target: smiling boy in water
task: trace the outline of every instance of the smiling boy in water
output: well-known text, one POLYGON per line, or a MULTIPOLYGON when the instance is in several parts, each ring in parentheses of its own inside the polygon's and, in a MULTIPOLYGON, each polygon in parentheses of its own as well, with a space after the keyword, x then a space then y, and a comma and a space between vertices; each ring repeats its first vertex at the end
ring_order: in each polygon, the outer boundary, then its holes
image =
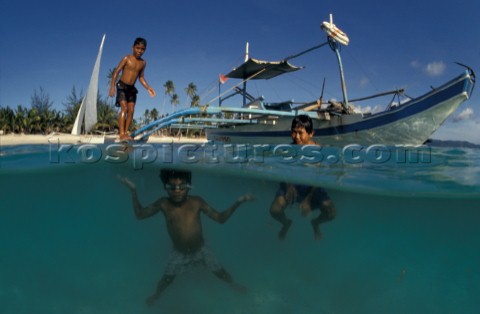
POLYGON ((126 56, 122 58, 115 70, 112 77, 109 95, 112 98, 115 94, 115 83, 117 88, 116 105, 122 108, 119 117, 119 133, 120 140, 130 140, 132 139, 128 132, 129 127, 132 121, 138 92, 134 85, 137 79, 147 90, 151 97, 154 97, 156 94, 155 90, 149 86, 144 77, 144 73, 146 66, 146 61, 142 57, 146 49, 147 43, 145 39, 141 38, 136 38, 134 42, 132 54, 126 56), (117 78, 120 72, 122 73, 119 81, 117 83, 117 78))
POLYGON ((151 305, 160 297, 162 293, 173 281, 176 276, 182 273, 192 266, 199 264, 207 267, 216 276, 240 291, 245 291, 245 288, 234 282, 231 276, 217 261, 203 238, 202 226, 200 214, 204 214, 213 220, 222 224, 227 221, 240 205, 255 198, 250 194, 246 194, 240 197, 226 211, 218 212, 199 196, 189 196, 189 190, 191 186, 191 172, 169 169, 162 169, 160 176, 169 197, 162 197, 148 206, 144 207, 140 204, 134 184, 126 178, 118 178, 130 189, 135 214, 138 219, 148 218, 160 212, 164 214, 168 233, 174 245, 164 274, 158 283, 155 293, 146 299, 147 304, 151 305))
MULTIPOLYGON (((311 220, 311 224, 314 232, 314 238, 317 240, 321 239, 321 232, 319 226, 320 224, 334 219, 336 215, 336 210, 333 203, 324 189, 319 187, 314 187, 297 184, 281 183, 275 198, 270 207, 270 213, 273 218, 282 224, 282 228, 278 235, 280 240, 284 239, 292 223, 292 219, 286 218, 285 209, 289 204, 298 203, 303 216, 309 216, 312 210, 319 209, 320 213, 318 217, 311 220)), ((314 134, 313 123, 310 117, 306 115, 299 115, 293 119, 291 127, 291 133, 293 144, 300 145, 317 145, 312 139, 314 134)))

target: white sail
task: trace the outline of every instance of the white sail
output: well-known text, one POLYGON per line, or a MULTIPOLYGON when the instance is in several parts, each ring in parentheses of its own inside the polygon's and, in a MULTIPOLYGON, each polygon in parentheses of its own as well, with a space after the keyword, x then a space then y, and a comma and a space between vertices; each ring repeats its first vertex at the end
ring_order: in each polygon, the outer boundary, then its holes
POLYGON ((81 131, 81 127, 83 120, 85 112, 85 99, 84 97, 81 104, 73 127, 71 133, 73 135, 80 135, 81 131))
POLYGON ((76 135, 80 135, 81 131, 82 122, 85 121, 85 133, 89 132, 97 122, 97 108, 98 86, 99 71, 100 67, 100 62, 105 38, 105 34, 103 36, 99 50, 90 81, 88 89, 86 94, 82 101, 81 105, 74 124, 71 134, 76 135))

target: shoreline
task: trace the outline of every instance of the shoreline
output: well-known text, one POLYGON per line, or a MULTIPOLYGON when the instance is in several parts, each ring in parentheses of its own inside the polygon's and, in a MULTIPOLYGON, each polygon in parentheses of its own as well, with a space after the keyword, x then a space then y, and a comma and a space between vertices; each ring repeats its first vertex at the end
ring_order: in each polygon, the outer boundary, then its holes
MULTIPOLYGON (((27 145, 56 144, 93 144, 114 143, 118 139, 118 135, 73 135, 65 133, 55 133, 57 132, 46 135, 30 134, 14 134, 0 135, 0 147, 6 146, 27 145)), ((170 137, 162 136, 150 136, 146 143, 206 143, 208 139, 204 138, 170 137)))

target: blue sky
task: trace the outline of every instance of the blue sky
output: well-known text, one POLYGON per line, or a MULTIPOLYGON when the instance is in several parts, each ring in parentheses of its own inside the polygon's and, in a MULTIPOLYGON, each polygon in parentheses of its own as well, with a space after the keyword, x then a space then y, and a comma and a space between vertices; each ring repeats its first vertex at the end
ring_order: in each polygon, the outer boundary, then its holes
MULTIPOLYGON (((49 1, 1 0, 1 13, 0 106, 29 106, 32 93, 41 87, 47 92, 57 109, 61 109, 74 85, 77 90, 86 91, 102 35, 107 34, 102 58, 99 89, 104 97, 108 92, 106 76, 109 69, 115 67, 123 56, 130 53, 134 38, 140 35, 149 41, 144 58, 148 61, 145 76, 150 85, 156 89, 157 97, 153 98, 137 83, 140 91, 135 116, 140 116, 147 109, 171 111, 169 103, 163 108, 163 85, 168 80, 173 80, 183 107, 186 101, 184 90, 190 81, 196 85, 203 104, 218 96, 217 77, 243 62, 245 43, 250 42, 250 57, 267 60, 279 60, 325 41, 325 35, 319 26, 333 12, 335 24, 350 36, 350 45, 343 48, 342 53, 349 98, 355 98, 398 88, 406 88, 408 95, 418 96, 447 81, 462 71, 455 61, 470 65, 480 76, 480 28, 477 21, 480 4, 479 0, 441 1, 435 0, 413 1, 296 0, 190 1, 181 0, 171 1, 49 1)), ((304 70, 268 81, 248 83, 250 92, 257 96, 262 95, 271 101, 293 99, 297 101, 310 101, 319 96, 323 79, 326 78, 325 98, 342 99, 335 56, 329 48, 325 47, 291 61, 294 65, 305 66, 304 70)), ((471 99, 464 103, 433 137, 441 139, 467 140, 480 144, 480 90, 477 86, 471 99)), ((376 111, 382 103, 379 99, 362 105, 376 111)), ((231 80, 221 88, 227 89, 238 83, 231 80)))

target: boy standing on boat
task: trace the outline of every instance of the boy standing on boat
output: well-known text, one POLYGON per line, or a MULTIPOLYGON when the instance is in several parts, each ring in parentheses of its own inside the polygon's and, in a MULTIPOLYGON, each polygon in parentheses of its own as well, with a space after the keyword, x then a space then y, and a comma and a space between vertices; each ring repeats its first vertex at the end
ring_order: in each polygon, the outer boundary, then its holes
MULTIPOLYGON (((318 217, 311 220, 311 224, 314 232, 314 238, 317 240, 321 239, 321 232, 319 226, 320 224, 334 219, 336 214, 336 210, 333 203, 324 189, 319 187, 314 187, 296 184, 285 183, 281 183, 275 198, 270 207, 270 213, 273 218, 282 224, 282 228, 278 234, 280 241, 285 238, 292 223, 292 219, 286 218, 285 209, 289 204, 298 203, 303 216, 309 216, 312 210, 319 209, 320 213, 318 217)), ((300 145, 317 145, 312 139, 314 134, 313 123, 310 117, 306 115, 299 115, 293 119, 291 127, 291 133, 293 144, 300 145)))
POLYGON ((226 211, 218 212, 199 196, 188 196, 191 185, 191 172, 171 169, 162 169, 160 175, 162 181, 169 197, 162 197, 148 206, 144 207, 140 204, 134 184, 126 178, 118 178, 130 189, 135 214, 138 219, 148 218, 160 212, 164 215, 168 232, 173 243, 173 248, 164 274, 158 283, 156 291, 146 301, 148 305, 152 305, 161 295, 164 290, 172 283, 176 276, 187 270, 192 266, 199 265, 205 266, 215 275, 239 291, 245 291, 244 287, 234 282, 231 276, 217 261, 203 238, 201 218, 200 214, 204 214, 213 220, 222 224, 227 221, 240 205, 255 198, 250 194, 246 194, 240 197, 226 211))
POLYGON ((132 121, 138 92, 134 85, 137 78, 153 98, 156 94, 155 90, 149 86, 144 77, 144 73, 146 66, 146 61, 142 57, 146 49, 147 43, 145 39, 141 38, 136 38, 134 42, 132 54, 126 56, 120 61, 113 74, 110 87, 109 96, 112 97, 115 95, 115 84, 117 89, 116 102, 116 106, 121 107, 121 111, 119 115, 119 124, 120 140, 130 140, 132 139, 128 132, 129 127, 132 121), (122 73, 119 81, 117 83, 117 78, 120 72, 122 73))

